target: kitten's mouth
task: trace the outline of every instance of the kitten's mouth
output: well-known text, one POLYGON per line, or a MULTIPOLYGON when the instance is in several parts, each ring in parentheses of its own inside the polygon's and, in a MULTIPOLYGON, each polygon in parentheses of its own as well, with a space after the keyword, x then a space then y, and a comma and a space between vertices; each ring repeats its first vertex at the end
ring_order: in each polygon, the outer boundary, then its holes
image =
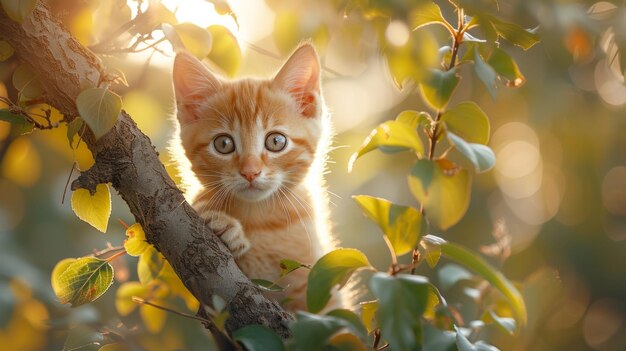
POLYGON ((237 194, 239 198, 243 199, 243 200, 255 202, 265 199, 273 193, 267 186, 263 187, 258 184, 250 183, 240 189, 237 194))

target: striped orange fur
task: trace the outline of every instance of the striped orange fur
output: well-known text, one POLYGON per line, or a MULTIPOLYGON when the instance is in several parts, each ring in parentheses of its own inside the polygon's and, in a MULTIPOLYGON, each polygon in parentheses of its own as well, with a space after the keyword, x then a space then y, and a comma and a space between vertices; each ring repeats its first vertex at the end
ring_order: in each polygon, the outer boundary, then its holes
POLYGON ((207 221, 233 253, 242 271, 249 277, 269 280, 288 287, 285 292, 268 294, 279 301, 290 300, 284 306, 291 310, 306 309, 306 289, 307 269, 300 269, 281 279, 279 263, 282 258, 292 259, 310 265, 331 248, 332 244, 326 217, 326 192, 323 185, 322 176, 328 141, 328 120, 320 88, 320 63, 314 48, 307 43, 295 51, 273 79, 245 79, 230 81, 218 78, 199 61, 187 53, 179 53, 175 60, 173 73, 178 112, 180 142, 192 173, 188 172, 199 185, 191 199, 192 205, 207 221))

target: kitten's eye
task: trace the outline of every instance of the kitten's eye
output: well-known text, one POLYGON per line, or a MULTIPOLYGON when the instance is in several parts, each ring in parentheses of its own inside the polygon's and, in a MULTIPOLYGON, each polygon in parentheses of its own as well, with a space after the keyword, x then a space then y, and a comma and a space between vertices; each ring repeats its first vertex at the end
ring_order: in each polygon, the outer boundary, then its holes
POLYGON ((282 150, 286 147, 287 142, 287 138, 283 134, 274 132, 275 133, 271 133, 266 137, 265 144, 266 149, 273 152, 278 152, 282 150))
POLYGON ((231 136, 227 135, 218 135, 214 140, 214 146, 217 151, 222 154, 227 154, 231 153, 235 150, 235 146, 234 141, 231 136))

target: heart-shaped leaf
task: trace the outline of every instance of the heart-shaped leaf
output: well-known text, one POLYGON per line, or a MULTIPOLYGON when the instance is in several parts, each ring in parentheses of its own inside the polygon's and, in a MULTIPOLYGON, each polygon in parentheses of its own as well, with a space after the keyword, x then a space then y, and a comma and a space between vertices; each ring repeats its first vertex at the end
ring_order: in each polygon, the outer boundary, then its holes
POLYGON ((430 77, 423 81, 420 86, 422 95, 427 103, 436 110, 440 110, 444 108, 450 99, 452 94, 460 81, 455 69, 444 71, 434 69, 430 71, 430 77))
POLYGON ((93 226, 95 228, 104 233, 106 232, 108 226, 108 222, 111 212, 111 200, 109 188, 107 184, 98 184, 96 187, 96 192, 92 195, 88 189, 77 189, 72 193, 71 202, 72 209, 79 218, 93 226))
POLYGON ((116 94, 105 88, 90 88, 81 92, 76 99, 77 108, 82 118, 87 124, 98 139, 106 134, 116 123, 122 107, 122 99, 116 94))

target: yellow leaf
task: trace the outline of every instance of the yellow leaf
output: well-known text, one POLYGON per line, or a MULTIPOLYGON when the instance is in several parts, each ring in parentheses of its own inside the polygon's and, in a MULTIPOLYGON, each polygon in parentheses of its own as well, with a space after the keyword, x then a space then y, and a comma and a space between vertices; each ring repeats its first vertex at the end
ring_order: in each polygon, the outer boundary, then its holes
POLYGON ((167 126, 165 119, 168 114, 164 112, 162 101, 158 100, 156 97, 145 90, 138 89, 136 90, 132 90, 125 94, 123 97, 124 110, 129 113, 137 124, 140 130, 152 138, 160 138, 165 130, 165 126, 167 126))
POLYGON ((111 211, 111 199, 109 189, 107 184, 98 184, 96 187, 96 193, 92 196, 88 189, 77 189, 72 193, 71 204, 72 209, 80 219, 88 223, 100 231, 104 233, 106 232, 111 211))
POLYGON ((126 230, 126 234, 127 238, 124 243, 124 247, 127 253, 132 256, 136 257, 140 255, 151 245, 147 243, 144 231, 139 223, 135 223, 126 230))
POLYGON ((207 28, 213 39, 213 43, 208 58, 223 70, 229 77, 233 77, 237 72, 242 60, 242 55, 236 38, 228 29, 223 26, 218 25, 214 25, 207 28))
POLYGON ((185 302, 188 309, 193 312, 197 311, 199 307, 199 303, 197 299, 187 289, 173 269, 170 263, 166 260, 159 276, 160 280, 162 280, 168 285, 171 290, 173 294, 180 296, 185 302))
POLYGON ((51 286, 57 297, 59 297, 61 290, 59 279, 60 275, 77 259, 73 258, 67 258, 62 260, 57 263, 52 271, 51 278, 51 286))
POLYGON ((38 180, 40 173, 40 160, 38 152, 29 140, 25 138, 18 138, 10 144, 2 164, 2 176, 23 187, 30 187, 38 180))
MULTIPOLYGON (((166 320, 167 312, 163 310, 147 305, 142 305, 140 308, 140 314, 143 321, 146 327, 151 333, 156 334, 162 330, 166 320)), ((155 301, 154 303, 161 306, 163 305, 163 302, 159 302, 155 301)))
POLYGON ((117 311, 121 316, 126 316, 133 312, 138 306, 137 302, 132 301, 132 297, 134 296, 142 298, 146 297, 149 291, 149 289, 138 282, 129 282, 121 285, 118 289, 116 293, 116 298, 115 303, 117 311))
POLYGON ((359 305, 361 305, 361 317, 362 321, 366 328, 368 332, 372 332, 377 326, 377 323, 375 318, 378 308, 378 300, 374 300, 372 301, 363 302, 359 305))

